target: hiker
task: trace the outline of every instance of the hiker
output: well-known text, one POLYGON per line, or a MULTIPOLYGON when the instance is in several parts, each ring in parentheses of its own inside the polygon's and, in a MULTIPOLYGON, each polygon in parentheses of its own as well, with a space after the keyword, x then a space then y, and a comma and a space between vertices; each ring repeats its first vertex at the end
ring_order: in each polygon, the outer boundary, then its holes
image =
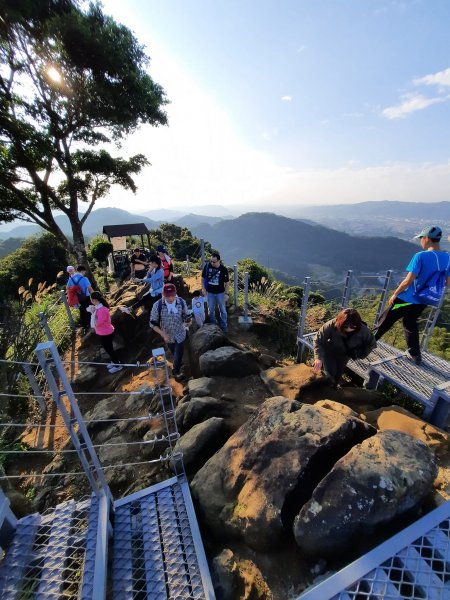
POLYGON ((173 264, 171 258, 170 258, 164 245, 158 245, 156 249, 158 255, 161 260, 161 265, 164 271, 164 278, 166 282, 172 281, 173 273, 173 264))
POLYGON ((79 308, 78 291, 78 287, 74 285, 71 281, 72 275, 73 277, 76 273, 75 269, 72 265, 68 265, 66 269, 67 274, 68 273, 69 277, 68 281, 66 285, 66 293, 69 306, 75 308, 79 308))
POLYGON ((375 338, 372 332, 355 309, 344 309, 333 319, 325 323, 318 331, 314 343, 314 362, 313 369, 317 374, 321 371, 328 377, 334 387, 339 384, 349 359, 365 359, 376 346, 375 338))
POLYGON ((142 252, 140 248, 135 248, 132 254, 130 259, 131 273, 131 278, 143 279, 146 275, 148 263, 147 260, 147 256, 142 252))
POLYGON ((98 291, 93 291, 90 296, 92 304, 87 308, 91 315, 91 325, 95 330, 96 336, 100 343, 111 359, 111 362, 107 364, 107 368, 110 373, 114 373, 123 369, 116 351, 113 346, 114 334, 115 329, 111 322, 109 307, 108 303, 98 291))
POLYGON ((75 274, 70 276, 67 285, 67 292, 70 306, 76 306, 79 308, 80 316, 80 326, 84 328, 85 332, 89 331, 90 323, 90 316, 86 308, 90 305, 90 294, 94 291, 89 280, 86 276, 86 267, 82 265, 78 265, 75 274), (71 304, 74 300, 76 304, 71 304))
POLYGON ((220 326, 223 331, 227 333, 227 319, 226 302, 229 296, 228 292, 229 286, 229 276, 227 268, 221 264, 221 258, 219 252, 213 252, 208 263, 204 267, 202 274, 202 294, 207 297, 209 316, 210 323, 216 323, 216 317, 215 312, 217 306, 219 310, 220 326))
POLYGON ((198 327, 202 327, 205 321, 205 304, 207 301, 207 299, 201 295, 201 291, 197 290, 193 292, 193 294, 191 308, 192 306, 192 313, 194 317, 196 323, 198 327))
POLYGON ((407 275, 392 294, 388 302, 388 309, 383 314, 377 326, 375 337, 378 341, 392 327, 397 320, 402 319, 405 337, 408 349, 405 355, 417 365, 422 362, 417 320, 427 305, 438 306, 445 289, 445 285, 450 286, 450 255, 446 252, 440 250, 440 243, 442 236, 442 229, 437 226, 426 226, 414 239, 419 239, 422 250, 414 255, 406 268, 407 275))
POLYGON ((134 310, 146 302, 149 308, 159 299, 161 298, 164 284, 164 272, 161 265, 161 259, 156 254, 149 257, 149 265, 150 267, 146 276, 139 282, 143 284, 149 284, 150 288, 132 307, 134 310))
POLYGON ((173 356, 173 367, 172 371, 176 380, 180 381, 186 378, 180 373, 186 336, 186 330, 185 323, 189 325, 190 319, 190 315, 185 300, 177 296, 175 284, 167 283, 163 286, 162 298, 153 305, 150 318, 150 327, 164 339, 168 346, 173 356))

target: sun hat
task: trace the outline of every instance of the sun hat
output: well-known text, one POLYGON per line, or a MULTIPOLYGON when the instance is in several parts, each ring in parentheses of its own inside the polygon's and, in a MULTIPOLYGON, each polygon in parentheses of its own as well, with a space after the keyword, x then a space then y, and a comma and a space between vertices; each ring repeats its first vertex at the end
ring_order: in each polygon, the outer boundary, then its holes
POLYGON ((75 271, 75 270, 74 266, 69 265, 66 269, 67 273, 70 273, 75 271))
POLYGON ((170 297, 175 296, 177 292, 176 293, 176 288, 174 284, 168 283, 166 283, 163 288, 163 296, 170 297))
POLYGON ((428 237, 432 239, 436 239, 440 240, 442 236, 442 230, 440 227, 436 226, 427 226, 423 228, 423 229, 418 235, 414 236, 414 239, 426 237, 428 237))
POLYGON ((158 245, 156 249, 157 251, 158 252, 167 253, 167 251, 163 244, 159 245, 158 245))

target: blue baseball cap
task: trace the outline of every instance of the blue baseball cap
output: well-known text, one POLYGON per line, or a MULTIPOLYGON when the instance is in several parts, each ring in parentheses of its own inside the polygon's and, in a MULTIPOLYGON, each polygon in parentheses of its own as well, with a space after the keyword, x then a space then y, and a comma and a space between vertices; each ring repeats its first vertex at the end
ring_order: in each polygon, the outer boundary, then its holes
POLYGON ((418 235, 414 236, 414 239, 428 237, 428 238, 440 240, 442 236, 442 230, 440 227, 436 226, 426 226, 418 235))

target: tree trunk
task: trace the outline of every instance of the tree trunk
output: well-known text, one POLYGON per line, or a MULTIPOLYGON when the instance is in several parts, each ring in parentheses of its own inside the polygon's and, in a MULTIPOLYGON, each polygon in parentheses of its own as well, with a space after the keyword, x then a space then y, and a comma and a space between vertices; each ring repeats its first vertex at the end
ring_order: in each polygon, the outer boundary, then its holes
POLYGON ((76 257, 78 265, 82 265, 86 267, 86 274, 91 283, 91 284, 94 289, 98 289, 97 284, 88 260, 84 237, 81 224, 78 217, 75 218, 71 215, 71 223, 73 238, 73 252, 76 257))

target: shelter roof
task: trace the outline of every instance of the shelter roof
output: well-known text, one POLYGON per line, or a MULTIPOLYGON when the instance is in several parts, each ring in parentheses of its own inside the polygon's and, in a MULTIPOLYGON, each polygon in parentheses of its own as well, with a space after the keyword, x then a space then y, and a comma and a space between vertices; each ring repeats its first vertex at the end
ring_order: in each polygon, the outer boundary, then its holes
POLYGON ((109 238, 136 235, 144 235, 150 233, 145 223, 129 223, 131 224, 115 225, 107 225, 103 226, 103 233, 107 235, 109 238))

